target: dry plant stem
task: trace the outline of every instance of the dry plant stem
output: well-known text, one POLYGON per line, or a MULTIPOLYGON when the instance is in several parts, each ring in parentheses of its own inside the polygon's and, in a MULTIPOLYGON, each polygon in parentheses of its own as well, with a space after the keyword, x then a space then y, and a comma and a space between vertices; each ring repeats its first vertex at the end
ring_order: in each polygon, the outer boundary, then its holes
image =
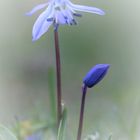
POLYGON ((57 114, 58 128, 59 126, 59 125, 61 118, 62 107, 61 106, 61 70, 60 55, 59 44, 58 31, 56 30, 54 30, 54 34, 55 46, 56 60, 56 68, 57 82, 57 114))
POLYGON ((83 85, 82 90, 83 93, 82 94, 81 107, 80 112, 79 125, 77 137, 77 140, 81 140, 82 131, 83 125, 84 112, 85 100, 87 88, 85 85, 83 85))

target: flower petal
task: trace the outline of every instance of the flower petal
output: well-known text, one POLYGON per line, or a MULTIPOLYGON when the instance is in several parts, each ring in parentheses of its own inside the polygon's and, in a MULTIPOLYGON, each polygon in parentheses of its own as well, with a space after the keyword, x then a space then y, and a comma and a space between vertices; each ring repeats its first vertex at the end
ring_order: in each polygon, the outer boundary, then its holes
POLYGON ((41 9, 46 7, 48 4, 49 3, 43 3, 45 4, 41 4, 33 8, 30 12, 26 13, 26 15, 30 16, 39 10, 41 10, 41 9))
POLYGON ((48 10, 46 10, 39 16, 34 25, 33 28, 32 32, 33 40, 34 41, 38 39, 46 32, 47 32, 48 29, 52 23, 52 22, 47 21, 47 17, 48 17, 51 10, 51 6, 50 6, 46 9, 48 10))
POLYGON ((54 22, 48 22, 46 19, 41 26, 40 30, 39 31, 36 35, 33 33, 33 41, 35 41, 39 39, 43 34, 47 32, 49 28, 52 24, 54 22))
POLYGON ((99 9, 100 8, 86 6, 78 5, 70 3, 69 3, 74 10, 79 11, 85 12, 94 13, 100 15, 104 15, 105 13, 103 10, 99 9))

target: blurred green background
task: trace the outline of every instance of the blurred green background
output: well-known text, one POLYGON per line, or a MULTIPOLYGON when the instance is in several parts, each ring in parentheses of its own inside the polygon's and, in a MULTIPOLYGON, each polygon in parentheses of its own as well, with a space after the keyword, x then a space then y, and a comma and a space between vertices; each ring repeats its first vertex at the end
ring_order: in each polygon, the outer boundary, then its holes
MULTIPOLYGON (((79 115, 82 80, 89 69, 94 65, 98 63, 109 63, 111 66, 109 73, 103 81, 93 89, 89 89, 87 94, 83 137, 84 136, 98 131, 104 140, 112 133, 113 135, 113 140, 139 140, 140 122, 140 84, 140 54, 139 56, 140 48, 140 0, 113 0, 115 1, 107 0, 87 0, 89 1, 81 0, 72 2, 88 5, 95 6, 102 9, 106 12, 106 16, 99 16, 87 13, 84 13, 82 18, 77 19, 79 24, 76 26, 61 26, 59 29, 62 66, 62 79, 63 99, 68 109, 68 121, 69 133, 74 140, 77 130, 79 115)), ((46 116, 48 115, 49 106, 47 80, 47 71, 49 67, 55 67, 55 59, 53 33, 53 28, 51 27, 48 32, 39 40, 33 43, 31 40, 31 33, 32 27, 39 13, 29 17, 24 14, 36 5, 45 1, 40 0, 36 1, 32 0, 16 1, 18 0, 1 0, 0 3, 0 81, 0 122, 8 124, 15 122, 15 116, 17 116, 21 119, 27 119, 32 117, 32 114, 36 115, 41 112, 46 116)))

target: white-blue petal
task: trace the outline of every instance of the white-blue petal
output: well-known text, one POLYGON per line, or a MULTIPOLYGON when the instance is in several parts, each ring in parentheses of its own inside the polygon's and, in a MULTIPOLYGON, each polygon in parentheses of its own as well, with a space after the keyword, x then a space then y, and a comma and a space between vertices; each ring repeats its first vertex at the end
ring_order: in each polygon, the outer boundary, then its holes
POLYGON ((47 32, 49 28, 52 24, 54 22, 50 22, 49 20, 49 22, 46 20, 45 20, 42 25, 38 33, 38 35, 37 33, 35 37, 33 34, 33 39, 31 40, 35 41, 39 39, 43 34, 47 32))
POLYGON ((49 22, 47 21, 47 17, 48 17, 51 10, 51 6, 50 5, 47 9, 47 10, 44 11, 37 19, 33 27, 32 33, 33 39, 34 40, 36 40, 40 38, 42 34, 43 35, 46 31, 47 32, 48 29, 52 23, 53 22, 49 22))
POLYGON ((45 4, 41 4, 33 8, 30 12, 26 13, 26 15, 30 16, 39 10, 40 10, 44 8, 49 4, 47 3, 43 3, 45 4))
POLYGON ((99 9, 100 8, 86 6, 78 5, 70 3, 71 6, 74 10, 79 11, 85 12, 94 13, 100 15, 104 15, 105 13, 103 10, 99 9))

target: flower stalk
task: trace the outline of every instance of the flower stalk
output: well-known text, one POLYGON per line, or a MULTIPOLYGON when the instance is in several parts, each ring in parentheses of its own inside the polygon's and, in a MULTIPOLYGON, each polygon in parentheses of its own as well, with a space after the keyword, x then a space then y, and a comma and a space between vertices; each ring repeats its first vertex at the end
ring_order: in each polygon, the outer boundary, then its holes
POLYGON ((83 80, 82 94, 81 107, 80 112, 79 125, 77 137, 77 140, 81 140, 81 139, 83 124, 84 113, 85 101, 87 90, 87 88, 91 88, 95 86, 97 84, 104 78, 107 73, 108 70, 110 66, 109 64, 98 64, 94 66, 86 75, 83 80))
POLYGON ((54 30, 54 35, 55 47, 56 61, 56 69, 57 83, 57 118, 58 128, 59 126, 59 125, 61 118, 62 107, 61 106, 61 66, 60 57, 59 42, 58 31, 56 30, 54 30))
POLYGON ((81 140, 82 131, 83 125, 84 114, 85 102, 86 94, 87 90, 87 86, 84 84, 82 88, 82 94, 81 107, 80 112, 79 125, 77 137, 77 140, 81 140))

